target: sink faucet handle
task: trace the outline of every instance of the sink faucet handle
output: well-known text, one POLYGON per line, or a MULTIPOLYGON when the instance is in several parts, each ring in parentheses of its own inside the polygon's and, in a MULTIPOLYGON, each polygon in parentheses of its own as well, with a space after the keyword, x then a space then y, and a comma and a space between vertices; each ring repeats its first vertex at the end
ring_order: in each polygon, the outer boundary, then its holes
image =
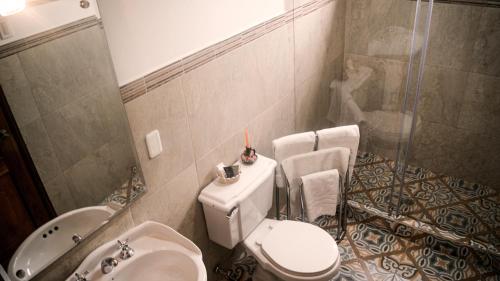
POLYGON ((120 252, 120 258, 123 260, 125 260, 133 256, 135 252, 134 251, 128 244, 128 238, 123 242, 122 242, 119 240, 117 241, 119 246, 120 252))
POLYGON ((109 258, 105 258, 101 263, 101 270, 103 274, 107 274, 111 272, 118 264, 118 262, 115 258, 111 257, 107 257, 109 258))
POLYGON ((83 272, 82 274, 76 273, 75 272, 76 281, 90 281, 90 279, 87 279, 86 276, 89 272, 87 271, 83 272))

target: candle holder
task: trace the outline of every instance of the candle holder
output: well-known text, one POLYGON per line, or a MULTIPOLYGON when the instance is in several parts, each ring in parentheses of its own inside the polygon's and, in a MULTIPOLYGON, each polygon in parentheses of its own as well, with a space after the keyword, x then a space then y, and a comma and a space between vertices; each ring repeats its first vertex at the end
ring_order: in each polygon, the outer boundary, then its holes
POLYGON ((241 154, 240 158, 243 164, 250 165, 251 165, 257 160, 258 156, 256 153, 256 150, 250 147, 246 147, 244 151, 241 154))

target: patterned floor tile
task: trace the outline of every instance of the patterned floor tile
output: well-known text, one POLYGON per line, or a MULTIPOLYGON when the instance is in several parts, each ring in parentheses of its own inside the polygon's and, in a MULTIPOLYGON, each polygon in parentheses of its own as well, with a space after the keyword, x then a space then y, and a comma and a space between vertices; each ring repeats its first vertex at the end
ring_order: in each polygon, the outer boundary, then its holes
POLYGON ((382 162, 383 163, 374 164, 363 166, 356 168, 356 173, 360 181, 367 190, 377 188, 388 187, 392 185, 393 176, 393 172, 391 170, 386 164, 382 162))
POLYGON ((356 166, 360 166, 370 164, 381 162, 385 161, 386 160, 382 157, 378 155, 368 152, 358 152, 356 159, 356 166))
POLYGON ((426 247, 426 248, 411 250, 410 253, 416 261, 418 266, 421 267, 424 273, 429 280, 445 280, 449 281, 454 280, 461 280, 469 278, 478 277, 478 275, 468 263, 466 259, 455 257, 438 252, 426 247))
POLYGON ((473 183, 468 182, 458 178, 448 176, 441 179, 452 188, 458 195, 460 197, 465 200, 484 196, 493 194, 496 191, 492 188, 484 185, 473 183))
MULTIPOLYGON (((422 180, 435 178, 439 176, 438 175, 430 170, 425 168, 416 167, 414 166, 409 165, 406 167, 405 178, 405 183, 408 183, 422 180)), ((387 161, 387 163, 391 170, 395 170, 395 161, 390 160, 392 161, 387 161)))
POLYGON ((347 192, 350 193, 364 191, 364 189, 356 175, 353 175, 351 179, 351 181, 348 189, 347 192))
MULTIPOLYGON (((391 193, 391 188, 387 188, 383 189, 375 190, 368 192, 372 199, 374 203, 374 207, 381 210, 388 210, 391 193)), ((420 210, 420 207, 416 203, 411 194, 406 190, 404 189, 400 207, 400 212, 404 214, 416 212, 420 210)), ((393 202, 397 202, 398 193, 394 191, 393 196, 394 197, 393 202)))
POLYGON ((340 254, 342 262, 346 262, 352 260, 356 258, 356 256, 353 251, 352 247, 348 239, 343 239, 338 245, 338 247, 340 254))
POLYGON ((437 224, 436 226, 447 231, 453 232, 461 236, 465 236, 486 231, 487 229, 479 220, 476 216, 469 211, 465 206, 461 204, 456 204, 458 205, 449 206, 428 211, 430 215, 434 220, 437 224))
POLYGON ((416 267, 407 255, 406 253, 399 253, 401 254, 383 256, 371 259, 365 260, 364 261, 367 266, 369 272, 374 280, 422 280, 422 277, 416 267))
POLYGON ((348 200, 352 200, 358 203, 366 206, 367 205, 373 205, 366 192, 358 192, 360 193, 356 193, 348 194, 347 196, 348 200))
POLYGON ((355 260, 345 263, 341 264, 340 271, 340 276, 336 278, 332 279, 332 281, 364 281, 369 280, 359 261, 355 260))
POLYGON ((479 199, 468 203, 477 215, 489 226, 493 229, 500 227, 500 203, 488 199, 482 198, 484 199, 479 199))
POLYGON ((410 191, 414 198, 418 200, 421 204, 427 208, 439 207, 453 203, 457 203, 459 200, 447 186, 438 179, 434 179, 429 181, 419 182, 413 183, 406 186, 410 191))
POLYGON ((364 223, 360 223, 360 224, 348 226, 348 232, 350 236, 352 242, 351 246, 358 252, 361 257, 368 257, 366 256, 381 254, 401 250, 404 248, 396 238, 396 235, 384 229, 380 229, 370 225, 364 223))

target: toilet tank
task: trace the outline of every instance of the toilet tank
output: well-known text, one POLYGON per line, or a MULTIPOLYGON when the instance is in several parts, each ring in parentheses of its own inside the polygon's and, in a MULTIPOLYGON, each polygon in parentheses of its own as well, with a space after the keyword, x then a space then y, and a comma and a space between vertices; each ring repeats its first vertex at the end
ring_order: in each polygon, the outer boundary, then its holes
POLYGON ((242 165, 239 161, 241 173, 240 178, 237 182, 230 184, 223 184, 217 181, 214 181, 204 188, 197 199, 202 203, 209 236, 210 239, 218 244, 230 249, 248 236, 261 221, 263 221, 272 205, 274 178, 274 173, 277 163, 273 160, 258 154, 258 160, 252 165, 242 165))

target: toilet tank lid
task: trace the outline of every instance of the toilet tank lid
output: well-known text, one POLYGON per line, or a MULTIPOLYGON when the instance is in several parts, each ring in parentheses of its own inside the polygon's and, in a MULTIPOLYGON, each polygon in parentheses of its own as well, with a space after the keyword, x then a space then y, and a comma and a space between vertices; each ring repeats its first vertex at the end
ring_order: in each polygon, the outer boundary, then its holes
POLYGON ((215 180, 205 187, 201 192, 198 198, 200 202, 217 208, 224 211, 228 211, 244 199, 250 194, 272 173, 273 173, 277 164, 275 160, 259 155, 257 161, 252 165, 247 165, 241 164, 239 160, 235 163, 240 165, 241 174, 240 178, 237 182, 230 184, 224 184, 215 180))

